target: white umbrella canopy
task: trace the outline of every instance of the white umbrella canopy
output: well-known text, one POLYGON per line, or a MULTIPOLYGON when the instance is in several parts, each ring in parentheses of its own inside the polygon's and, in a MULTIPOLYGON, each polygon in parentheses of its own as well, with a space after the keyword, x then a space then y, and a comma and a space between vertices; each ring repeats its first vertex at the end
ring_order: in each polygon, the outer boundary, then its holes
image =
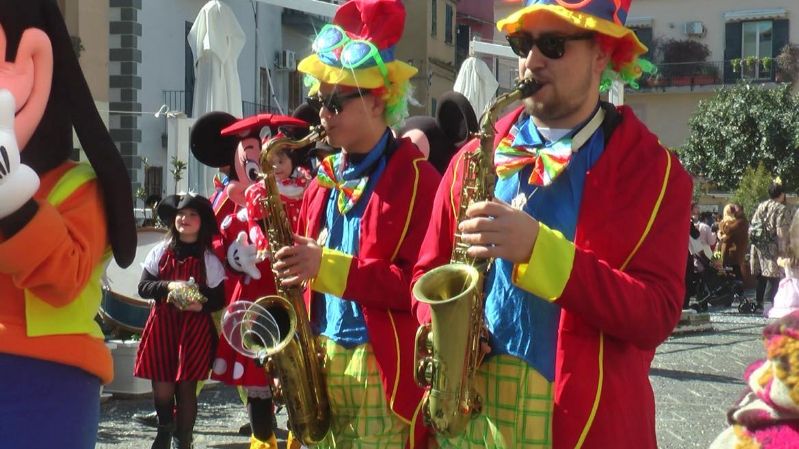
POLYGON ((463 62, 455 82, 453 90, 462 94, 468 99, 478 117, 480 117, 486 108, 492 101, 496 93, 499 84, 491 70, 484 61, 474 57, 469 57, 463 62))
MULTIPOLYGON (((238 72, 237 61, 246 41, 246 36, 233 11, 228 5, 218 0, 210 0, 202 7, 187 37, 194 56, 195 80, 193 99, 192 117, 197 118, 208 112, 215 111, 227 112, 236 117, 242 117, 241 87, 238 72)), ((204 166, 190 155, 188 173, 191 188, 206 196, 210 194, 213 188, 212 179, 217 169, 204 166)))

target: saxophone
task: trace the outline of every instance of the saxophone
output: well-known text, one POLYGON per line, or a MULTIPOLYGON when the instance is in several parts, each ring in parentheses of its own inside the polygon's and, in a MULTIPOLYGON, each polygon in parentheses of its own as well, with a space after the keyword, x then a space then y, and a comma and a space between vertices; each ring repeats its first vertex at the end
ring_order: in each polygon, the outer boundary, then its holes
MULTIPOLYGON (((466 251, 469 247, 456 231, 450 263, 436 268, 424 274, 413 287, 413 296, 417 301, 430 305, 431 323, 423 325, 416 331, 415 380, 422 387, 428 389, 425 397, 424 416, 437 433, 449 438, 461 435, 470 419, 479 415, 483 401, 473 388, 473 381, 483 357, 481 342, 483 335, 484 298, 483 285, 485 276, 490 266, 490 260, 477 261, 467 256, 466 251)), ((540 87, 533 79, 523 79, 518 82, 515 89, 497 98, 480 118, 479 150, 464 154, 464 172, 456 224, 466 219, 466 210, 473 202, 493 200, 496 177, 493 161, 496 119, 503 109, 516 101, 533 95, 540 87)))
MULTIPOLYGON (((283 287, 277 281, 277 294, 258 298, 250 308, 251 319, 244 320, 248 327, 241 330, 242 344, 257 355, 262 363, 268 359, 266 366, 270 372, 274 370, 281 381, 280 391, 276 392, 276 397, 282 397, 286 405, 289 426, 295 437, 306 446, 315 445, 324 438, 330 428, 330 410, 323 370, 323 361, 321 349, 312 331, 300 287, 283 287), (258 332, 276 326, 280 331, 272 333, 272 338, 264 338, 258 332)), ((270 155, 277 149, 299 149, 324 138, 325 134, 323 127, 312 127, 309 135, 300 140, 293 140, 287 137, 278 137, 264 145, 260 154, 261 179, 266 189, 266 196, 260 200, 264 215, 264 231, 270 247, 273 251, 294 244, 293 232, 281 200, 272 166, 268 161, 270 155)))

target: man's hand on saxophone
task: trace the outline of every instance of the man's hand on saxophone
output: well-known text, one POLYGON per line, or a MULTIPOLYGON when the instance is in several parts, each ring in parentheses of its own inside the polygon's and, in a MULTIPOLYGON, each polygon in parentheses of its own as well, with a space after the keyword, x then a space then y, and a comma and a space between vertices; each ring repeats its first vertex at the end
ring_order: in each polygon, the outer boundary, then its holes
POLYGON ((275 254, 276 261, 273 267, 281 281, 282 286, 297 286, 308 280, 315 278, 318 274, 322 258, 322 248, 314 239, 308 238, 295 234, 295 245, 282 248, 275 254))
POLYGON ((530 259, 539 229, 539 222, 526 213, 516 209, 501 200, 496 199, 489 202, 483 201, 472 204, 467 210, 466 214, 468 218, 459 224, 458 228, 462 235, 463 242, 472 245, 466 252, 470 257, 483 258, 501 258, 514 263, 527 263, 530 259))

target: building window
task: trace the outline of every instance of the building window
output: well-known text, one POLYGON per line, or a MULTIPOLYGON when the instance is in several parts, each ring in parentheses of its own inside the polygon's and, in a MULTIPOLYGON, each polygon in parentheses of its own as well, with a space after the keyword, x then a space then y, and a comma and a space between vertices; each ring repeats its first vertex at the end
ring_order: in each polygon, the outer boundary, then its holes
POLYGON ((432 17, 431 26, 431 37, 436 37, 437 33, 437 0, 431 0, 431 19, 432 17))
POLYGON ((259 104, 264 107, 269 104, 270 92, 269 78, 267 70, 265 67, 259 67, 259 81, 260 91, 259 104))
POLYGON ((469 56, 469 48, 471 35, 471 31, 469 25, 463 24, 458 24, 456 28, 457 32, 456 39, 456 69, 459 70, 462 62, 469 56))
POLYGON ((163 168, 159 166, 149 166, 145 168, 144 176, 145 176, 144 188, 147 195, 152 196, 156 195, 160 197, 162 193, 163 172, 163 168))
POLYGON ((437 115, 436 114, 437 104, 437 99, 435 98, 431 98, 431 110, 430 114, 433 116, 437 115))
POLYGON ((641 56, 651 60, 651 56, 653 49, 653 32, 651 27, 636 27, 632 29, 642 44, 643 44, 648 48, 648 52, 641 56))
POLYGON ((742 25, 742 57, 743 61, 755 59, 759 63, 751 64, 744 63, 742 72, 745 77, 756 79, 770 78, 770 70, 765 70, 758 61, 764 57, 770 57, 774 54, 773 49, 773 21, 766 21, 744 22, 742 25))
POLYGON ((191 117, 193 113, 193 100, 195 80, 194 65, 194 57, 190 46, 188 43, 188 36, 193 24, 194 23, 186 21, 184 25, 185 31, 183 40, 184 46, 184 87, 185 97, 183 110, 187 116, 191 117))
POLYGON ((453 42, 453 31, 454 11, 453 6, 447 2, 445 12, 446 10, 445 33, 445 43, 452 44, 453 42))
POLYGON ((299 105, 303 103, 305 99, 303 93, 303 75, 299 71, 295 70, 289 73, 289 108, 292 110, 296 109, 299 105))

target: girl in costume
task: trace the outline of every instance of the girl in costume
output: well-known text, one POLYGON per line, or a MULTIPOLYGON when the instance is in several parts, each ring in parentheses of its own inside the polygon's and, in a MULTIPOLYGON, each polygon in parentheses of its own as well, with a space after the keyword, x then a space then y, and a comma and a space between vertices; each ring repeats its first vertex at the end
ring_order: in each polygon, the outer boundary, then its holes
POLYGON ((207 378, 216 344, 217 334, 210 314, 221 309, 224 302, 224 267, 211 250, 212 236, 217 233, 216 221, 210 202, 203 197, 188 194, 170 196, 161 202, 158 208, 159 219, 169 224, 169 236, 164 242, 151 250, 146 259, 139 286, 139 296, 156 300, 144 328, 134 371, 135 376, 152 380, 155 406, 159 421, 158 432, 151 449, 169 449, 170 439, 174 439, 173 446, 182 449, 192 447, 192 433, 197 411, 196 391, 198 382, 207 378))

